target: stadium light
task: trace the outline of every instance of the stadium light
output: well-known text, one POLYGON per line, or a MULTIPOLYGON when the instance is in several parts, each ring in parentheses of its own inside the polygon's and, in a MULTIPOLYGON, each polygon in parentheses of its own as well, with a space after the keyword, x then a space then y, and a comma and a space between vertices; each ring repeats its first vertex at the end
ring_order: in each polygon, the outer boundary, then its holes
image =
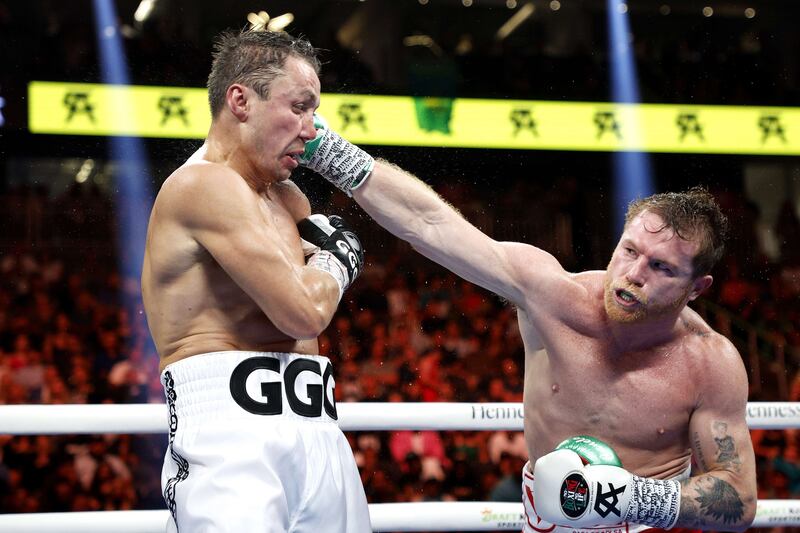
MULTIPOLYGON (((609 36, 609 50, 612 93, 612 99, 615 103, 638 104, 640 100, 634 54, 631 45, 632 39, 627 4, 621 0, 608 0, 609 36)), ((621 234, 624 223, 624 214, 628 204, 632 200, 652 194, 654 190, 651 159, 646 152, 628 151, 619 151, 612 154, 613 176, 612 210, 614 214, 613 228, 617 235, 621 234)), ((614 116, 614 130, 618 136, 638 144, 642 136, 642 128, 634 112, 623 117, 614 116)))
MULTIPOLYGON (((148 216, 153 200, 150 186, 151 174, 141 138, 115 136, 110 139, 110 158, 116 162, 114 197, 116 208, 116 227, 118 246, 119 271, 125 279, 140 280, 144 251, 148 216)), ((94 21, 100 56, 101 76, 104 83, 119 85, 130 85, 128 66, 118 25, 117 15, 113 0, 94 0, 94 21)), ((135 303, 130 295, 122 291, 121 301, 132 317, 136 315, 135 303)), ((134 111, 121 102, 113 106, 114 112, 122 118, 134 111)))

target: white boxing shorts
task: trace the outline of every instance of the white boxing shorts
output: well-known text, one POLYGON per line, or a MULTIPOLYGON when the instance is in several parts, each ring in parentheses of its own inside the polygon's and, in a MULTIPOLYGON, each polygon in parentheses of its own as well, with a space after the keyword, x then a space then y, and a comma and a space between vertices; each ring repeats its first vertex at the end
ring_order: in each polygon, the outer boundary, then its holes
POLYGON ((196 533, 250 532, 267 533, 368 533, 372 531, 365 494, 350 446, 338 426, 331 364, 326 357, 281 353, 227 351, 192 356, 167 366, 161 374, 169 412, 169 443, 162 471, 162 489, 171 517, 167 526, 167 532, 196 533))
MULTIPOLYGON (((536 512, 533 494, 533 477, 531 465, 528 461, 523 468, 522 475, 522 497, 524 508, 524 522, 523 533, 632 533, 649 532, 653 533, 662 531, 646 525, 632 524, 627 522, 612 526, 586 527, 577 528, 552 524, 541 519, 536 512)), ((690 472, 690 467, 687 470, 674 478, 678 480, 688 479, 690 472)), ((690 530, 683 530, 679 528, 669 530, 674 533, 686 533, 690 530)))

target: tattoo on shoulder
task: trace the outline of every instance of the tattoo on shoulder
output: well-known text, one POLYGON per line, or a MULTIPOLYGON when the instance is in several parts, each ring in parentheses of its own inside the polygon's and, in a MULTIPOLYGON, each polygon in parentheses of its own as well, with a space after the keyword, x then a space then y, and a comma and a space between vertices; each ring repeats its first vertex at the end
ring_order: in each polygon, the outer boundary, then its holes
POLYGON ((684 318, 681 319, 683 325, 687 330, 696 335, 700 337, 708 337, 710 332, 700 330, 700 329, 693 325, 687 320, 684 318))
POLYGON ((702 476, 695 485, 697 496, 693 499, 699 504, 698 515, 698 519, 702 522, 703 517, 708 517, 718 522, 720 521, 725 524, 734 524, 742 519, 744 512, 744 505, 738 493, 734 487, 725 481, 712 476, 702 476))
POLYGON ((714 439, 717 444, 717 462, 725 466, 732 467, 738 471, 741 466, 741 460, 737 451, 734 440, 727 432, 727 424, 722 422, 714 422, 714 439))

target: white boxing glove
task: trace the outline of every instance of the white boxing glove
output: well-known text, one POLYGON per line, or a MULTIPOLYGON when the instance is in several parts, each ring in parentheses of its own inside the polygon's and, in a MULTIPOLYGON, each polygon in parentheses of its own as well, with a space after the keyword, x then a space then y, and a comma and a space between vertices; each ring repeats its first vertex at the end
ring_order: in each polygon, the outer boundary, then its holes
MULTIPOLYGON (((569 527, 585 527, 618 525, 625 522, 646 525, 661 529, 670 529, 677 521, 680 504, 680 482, 673 480, 660 480, 640 477, 632 474, 623 468, 609 464, 592 464, 580 451, 580 446, 562 446, 568 441, 587 437, 575 437, 562 443, 558 449, 538 459, 533 468, 533 490, 537 514, 548 522, 569 527)), ((599 445, 608 446, 596 439, 591 439, 594 450, 599 445)))
POLYGON ((329 128, 323 117, 314 113, 314 125, 317 131, 317 137, 305 143, 304 153, 299 159, 300 164, 316 172, 329 181, 348 195, 352 197, 352 191, 362 185, 372 172, 375 163, 373 157, 359 147, 354 145, 329 128))

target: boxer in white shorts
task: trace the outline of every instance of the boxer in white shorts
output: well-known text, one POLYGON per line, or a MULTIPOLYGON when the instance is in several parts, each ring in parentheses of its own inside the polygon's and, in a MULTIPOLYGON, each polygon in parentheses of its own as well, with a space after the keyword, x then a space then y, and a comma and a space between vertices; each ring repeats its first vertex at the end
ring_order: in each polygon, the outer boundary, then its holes
POLYGON ((364 257, 359 240, 338 217, 312 215, 308 198, 288 179, 306 142, 314 138, 313 113, 320 103, 319 62, 311 44, 282 32, 248 31, 223 34, 218 40, 208 84, 212 122, 205 144, 163 182, 150 215, 142 278, 142 292, 148 324, 160 356, 162 377, 170 409, 170 444, 165 457, 162 488, 171 516, 171 532, 366 533, 371 531, 366 498, 348 444, 336 424, 332 368, 319 354, 318 337, 330 322, 344 293, 362 270, 364 257))
POLYGON ((325 531, 358 532, 371 531, 363 488, 348 442, 338 427, 331 365, 326 357, 292 354, 243 352, 219 352, 190 357, 167 366, 160 376, 166 392, 170 418, 170 441, 162 473, 162 484, 171 516, 169 531, 201 532, 242 531, 315 533, 325 531))

